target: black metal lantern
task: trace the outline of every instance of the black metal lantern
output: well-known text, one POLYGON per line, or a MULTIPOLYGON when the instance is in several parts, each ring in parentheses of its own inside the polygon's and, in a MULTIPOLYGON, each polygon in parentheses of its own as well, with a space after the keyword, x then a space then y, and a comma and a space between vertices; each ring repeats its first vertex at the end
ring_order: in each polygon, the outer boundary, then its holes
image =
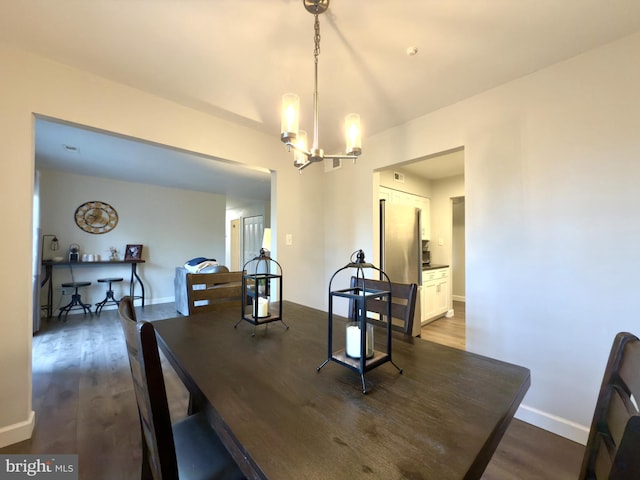
POLYGON ((384 271, 365 261, 365 253, 359 250, 352 255, 349 263, 335 272, 329 281, 328 332, 328 350, 327 359, 316 370, 320 371, 330 360, 360 373, 363 393, 367 393, 364 373, 389 361, 402 373, 402 369, 395 364, 392 359, 391 336, 391 281, 384 271), (345 347, 334 351, 333 347, 334 339, 334 317, 333 313, 334 301, 338 298, 346 298, 349 302, 350 322, 346 323, 345 338, 345 347), (385 341, 378 344, 383 346, 384 350, 376 349, 374 342, 373 326, 367 317, 367 302, 373 300, 382 301, 386 303, 385 341), (368 288, 364 270, 371 270, 379 272, 380 278, 386 280, 389 286, 387 290, 368 288), (339 274, 348 269, 355 269, 349 288, 332 290, 333 281, 339 274))
MULTIPOLYGON (((282 319, 282 269, 279 263, 270 257, 265 249, 261 248, 259 256, 255 257, 244 264, 242 280, 242 292, 241 319, 236 323, 236 327, 243 320, 256 326, 280 320, 288 330, 288 326, 282 319)), ((255 327, 253 334, 255 336, 255 327)))

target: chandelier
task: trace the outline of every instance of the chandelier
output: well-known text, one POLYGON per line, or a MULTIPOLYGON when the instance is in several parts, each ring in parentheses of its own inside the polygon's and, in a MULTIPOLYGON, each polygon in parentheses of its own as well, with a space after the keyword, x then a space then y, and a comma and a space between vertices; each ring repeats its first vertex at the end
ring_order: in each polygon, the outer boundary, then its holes
POLYGON ((320 28, 318 16, 328 10, 330 0, 302 0, 306 10, 314 15, 314 84, 313 107, 314 118, 313 143, 310 149, 307 149, 307 133, 303 130, 299 130, 299 96, 293 93, 284 94, 282 99, 281 134, 281 141, 286 144, 288 152, 293 148, 294 160, 294 166, 301 171, 308 166, 315 162, 320 162, 326 159, 351 159, 356 160, 361 153, 360 115, 354 113, 348 114, 345 118, 346 142, 346 154, 325 155, 323 149, 319 148, 318 141, 318 58, 320 51, 320 28))

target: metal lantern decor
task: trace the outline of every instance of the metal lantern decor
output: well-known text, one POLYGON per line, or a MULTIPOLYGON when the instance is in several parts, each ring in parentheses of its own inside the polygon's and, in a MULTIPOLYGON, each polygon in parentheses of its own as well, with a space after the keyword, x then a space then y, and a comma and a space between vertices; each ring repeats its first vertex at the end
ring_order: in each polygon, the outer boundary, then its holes
POLYGON ((390 361, 402 374, 402 369, 393 362, 391 353, 391 281, 384 271, 365 261, 365 254, 361 249, 353 253, 349 263, 335 272, 329 281, 328 332, 328 350, 327 359, 316 370, 320 371, 330 360, 360 373, 363 393, 368 393, 364 377, 364 373, 390 361), (374 341, 374 329, 367 317, 367 301, 378 300, 386 302, 385 342, 379 342, 378 349, 381 345, 384 350, 377 350, 374 341), (345 348, 334 350, 334 300, 340 298, 349 299, 349 316, 351 321, 347 322, 345 334, 345 348), (365 276, 365 270, 371 270, 379 272, 382 281, 383 277, 389 285, 388 290, 380 290, 367 287, 367 282, 365 276), (349 288, 332 290, 333 281, 339 274, 348 269, 355 269, 349 288))
MULTIPOLYGON (((280 320, 288 330, 288 326, 282 319, 282 269, 279 263, 270 257, 264 247, 260 249, 260 254, 247 262, 243 265, 241 318, 235 326, 244 320, 256 326, 280 320)), ((255 327, 253 334, 255 336, 255 327)))

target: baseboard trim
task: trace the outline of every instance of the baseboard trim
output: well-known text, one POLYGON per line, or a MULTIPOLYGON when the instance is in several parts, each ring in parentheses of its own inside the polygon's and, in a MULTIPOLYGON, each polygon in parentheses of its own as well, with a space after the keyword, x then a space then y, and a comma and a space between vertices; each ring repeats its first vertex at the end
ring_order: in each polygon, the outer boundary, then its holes
POLYGON ((589 433, 589 428, 571 421, 548 413, 523 404, 521 405, 514 416, 518 419, 583 445, 586 445, 589 433))
POLYGON ((464 296, 456 295, 452 295, 452 299, 453 301, 466 302, 466 297, 464 296))
POLYGON ((35 424, 35 412, 31 411, 27 420, 15 424, 0 428, 0 448, 2 448, 31 438, 35 424))
POLYGON ((176 297, 172 296, 170 297, 166 297, 150 299, 149 304, 161 304, 175 302, 175 298, 176 297))

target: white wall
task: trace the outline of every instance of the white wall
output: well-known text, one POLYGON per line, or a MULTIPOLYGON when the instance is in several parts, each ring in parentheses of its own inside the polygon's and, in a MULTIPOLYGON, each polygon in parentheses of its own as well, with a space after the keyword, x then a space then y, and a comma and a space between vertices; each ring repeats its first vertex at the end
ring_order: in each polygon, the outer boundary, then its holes
MULTIPOLYGON (((640 45, 640 35, 636 34, 367 139, 355 170, 342 168, 340 177, 333 175, 327 188, 340 194, 330 206, 372 196, 373 170, 403 159, 412 159, 463 146, 465 150, 465 178, 467 249, 467 346, 471 350, 531 368, 532 385, 517 416, 575 440, 584 441, 612 339, 618 330, 638 331, 637 269, 640 264, 640 222, 635 221, 640 200, 640 90, 640 62, 636 61, 640 45), (349 172, 353 188, 341 189, 336 186, 349 180, 344 172, 349 172)), ((375 218, 361 218, 345 208, 335 220, 336 210, 330 209, 325 218, 340 225, 358 224, 362 230, 345 231, 344 242, 372 250, 377 243, 365 230, 375 223, 375 218)), ((327 258, 344 256, 344 250, 328 244, 327 258)))
MULTIPOLYGON (((117 248, 122 260, 125 244, 143 244, 143 265, 138 266, 138 272, 145 283, 146 304, 169 302, 174 300, 174 273, 176 267, 197 256, 217 259, 223 264, 225 256, 225 196, 221 195, 97 178, 47 170, 42 170, 40 179, 42 232, 57 234, 60 245, 57 255, 66 255, 70 243, 80 244, 81 252, 99 254, 104 260, 108 259, 110 245, 117 248), (119 220, 116 228, 106 234, 90 234, 79 229, 74 222, 74 211, 80 205, 93 199, 107 202, 118 212, 119 220)), ((82 290, 83 300, 89 303, 96 303, 105 297, 105 285, 96 283, 98 278, 113 276, 125 277, 125 282, 113 285, 117 298, 128 292, 130 269, 126 266, 76 266, 73 271, 77 281, 92 281, 93 285, 82 290)), ((54 268, 54 306, 59 306, 59 283, 71 281, 69 268, 54 268)), ((70 299, 65 297, 63 305, 70 299)))

